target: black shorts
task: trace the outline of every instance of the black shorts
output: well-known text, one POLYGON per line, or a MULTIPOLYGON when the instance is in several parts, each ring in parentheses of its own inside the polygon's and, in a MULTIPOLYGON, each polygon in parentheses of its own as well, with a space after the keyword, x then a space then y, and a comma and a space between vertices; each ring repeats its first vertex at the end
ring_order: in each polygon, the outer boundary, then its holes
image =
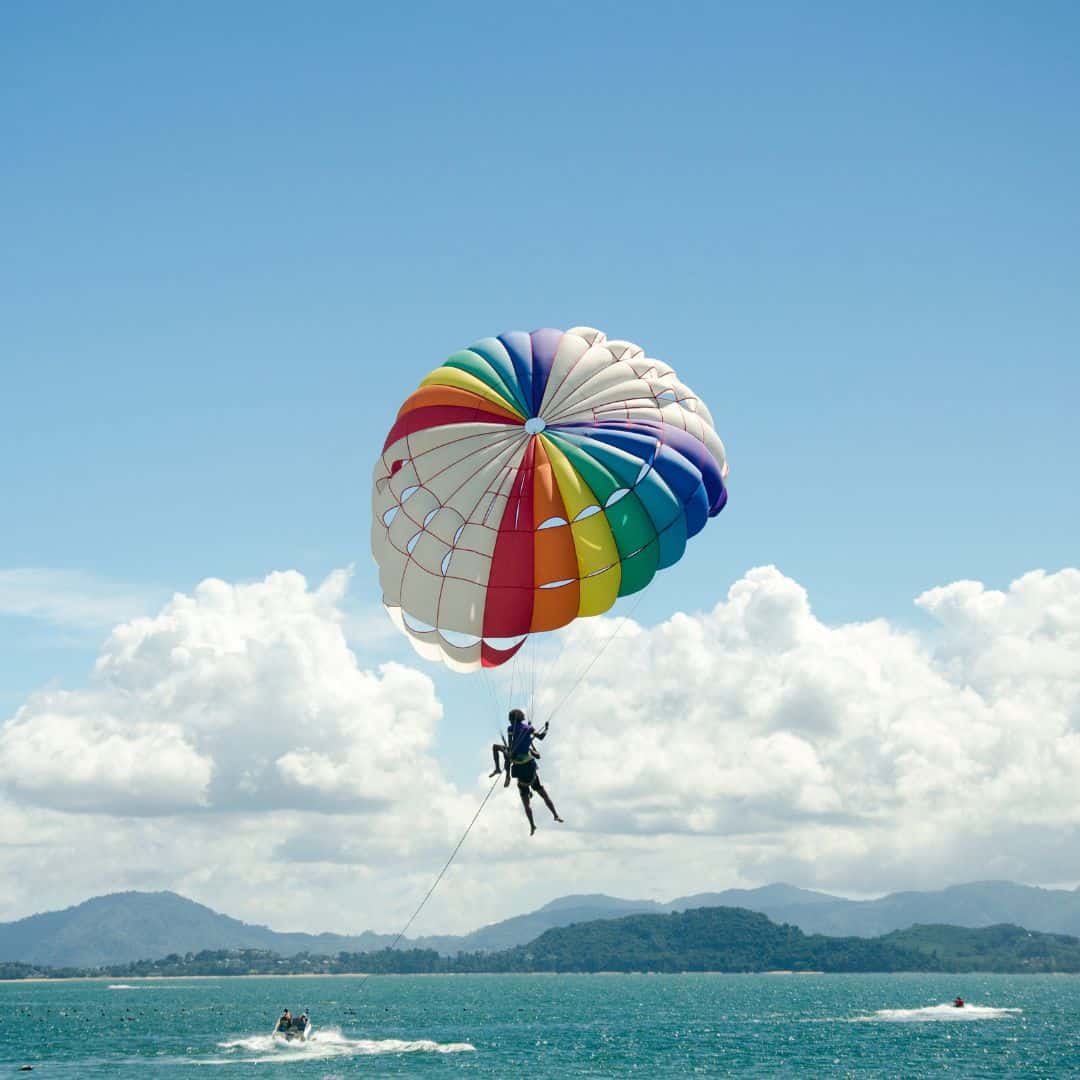
POLYGON ((511 765, 511 776, 521 785, 527 787, 534 787, 539 783, 536 762, 531 759, 522 763, 515 763, 511 765))

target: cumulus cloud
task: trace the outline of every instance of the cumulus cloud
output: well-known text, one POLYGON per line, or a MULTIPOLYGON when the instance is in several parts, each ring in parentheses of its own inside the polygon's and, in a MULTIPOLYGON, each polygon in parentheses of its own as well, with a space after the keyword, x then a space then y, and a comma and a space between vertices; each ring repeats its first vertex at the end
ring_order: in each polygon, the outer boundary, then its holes
POLYGON ((120 812, 161 812, 205 805, 212 765, 210 758, 199 754, 176 724, 124 720, 99 710, 104 704, 96 696, 84 694, 41 694, 34 700, 31 711, 25 710, 0 734, 0 764, 8 790, 24 799, 67 810, 93 810, 105 808, 120 812))
POLYGON ((376 672, 361 670, 345 640, 339 606, 347 576, 338 572, 313 591, 298 573, 279 573, 247 586, 208 579, 191 596, 177 595, 156 615, 120 624, 106 640, 88 688, 77 692, 51 691, 34 694, 0 733, 0 776, 11 794, 56 809, 132 814, 283 809, 329 810, 386 807, 398 799, 403 786, 419 782, 435 792, 451 793, 429 751, 441 710, 430 679, 414 670, 389 663, 376 672))
MULTIPOLYGON (((582 620, 566 631, 564 656, 539 680, 538 719, 569 693, 543 748, 542 774, 569 824, 552 828, 538 805, 541 830, 529 840, 514 792, 497 792, 416 929, 420 933, 471 928, 573 891, 657 897, 780 880, 861 894, 995 876, 1051 884, 1080 878, 1080 571, 1027 574, 1002 592, 968 581, 929 590, 915 601, 933 625, 919 633, 879 620, 830 626, 816 618, 805 589, 773 567, 751 569, 712 609, 647 627, 608 618, 582 620)), ((211 579, 148 616, 121 623, 106 639, 87 687, 37 692, 0 729, 0 808, 10 826, 0 844, 0 871, 13 886, 0 918, 122 887, 171 888, 246 918, 284 928, 393 930, 411 913, 483 796, 487 739, 477 749, 477 784, 463 791, 444 776, 435 747, 442 711, 429 675, 403 663, 362 668, 350 646, 345 572, 311 588, 298 573, 282 573, 242 586, 211 579)), ((472 682, 479 705, 489 688, 472 682)))
MULTIPOLYGON (((782 877, 852 889, 900 887, 985 874, 988 859, 1031 881, 1080 877, 1080 850, 1057 847, 1048 838, 1069 835, 1080 822, 1076 793, 1080 778, 1080 572, 1030 573, 1001 593, 967 581, 928 591, 916 603, 939 623, 926 638, 879 620, 830 628, 814 617, 805 589, 773 567, 753 569, 709 613, 676 616, 653 629, 631 628, 611 644, 560 717, 552 767, 590 830, 611 834, 724 837, 736 853, 740 877, 761 881, 782 877), (995 838, 1023 835, 1023 844, 1002 853, 995 838), (1032 835, 1040 829, 1048 833, 1041 845, 1032 835)), ((572 652, 592 654, 611 629, 582 622, 572 652)), ((540 700, 540 713, 565 691, 556 681, 540 700)))

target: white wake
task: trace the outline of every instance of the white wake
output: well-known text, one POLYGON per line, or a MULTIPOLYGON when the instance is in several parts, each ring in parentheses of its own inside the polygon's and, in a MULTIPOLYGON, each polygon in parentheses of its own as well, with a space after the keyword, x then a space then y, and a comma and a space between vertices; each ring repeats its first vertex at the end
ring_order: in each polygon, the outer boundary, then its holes
POLYGON ((242 1062, 258 1063, 299 1061, 375 1055, 415 1053, 432 1053, 445 1054, 475 1051, 475 1047, 468 1043, 440 1043, 425 1039, 414 1040, 388 1039, 381 1040, 348 1038, 337 1028, 318 1028, 306 1041, 277 1039, 271 1034, 250 1036, 218 1043, 218 1047, 228 1053, 227 1057, 200 1060, 202 1064, 228 1064, 242 1062))
POLYGON ((855 1018, 860 1021, 906 1022, 958 1022, 999 1019, 1014 1017, 1021 1014, 1022 1010, 1018 1008, 1003 1008, 965 1003, 963 1007, 956 1007, 951 1002, 926 1007, 907 1009, 881 1009, 871 1015, 855 1018))

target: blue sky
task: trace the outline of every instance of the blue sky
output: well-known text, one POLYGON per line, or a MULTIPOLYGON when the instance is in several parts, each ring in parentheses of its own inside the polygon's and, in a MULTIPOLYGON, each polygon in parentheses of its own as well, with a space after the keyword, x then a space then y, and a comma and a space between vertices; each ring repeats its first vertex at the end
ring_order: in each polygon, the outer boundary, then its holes
MULTIPOLYGON (((362 610, 379 600, 368 548, 369 472, 396 406, 430 368, 470 340, 506 329, 591 324, 669 361, 709 404, 731 456, 731 504, 637 610, 645 622, 714 603, 751 566, 773 563, 805 586, 824 620, 918 619, 911 600, 925 588, 968 577, 1000 588, 1028 569, 1076 564, 1080 303, 1080 82, 1074 61, 1080 14, 1074 4, 801 4, 377 5, 10 3, 0 15, 0 352, 1 570, 41 568, 78 576, 106 595, 145 593, 147 606, 210 575, 237 582, 296 567, 313 580, 355 563, 350 603, 362 610)), ((33 688, 81 682, 104 633, 72 620, 0 615, 0 705, 7 716, 33 688)), ((379 641, 361 659, 404 654, 379 641)))

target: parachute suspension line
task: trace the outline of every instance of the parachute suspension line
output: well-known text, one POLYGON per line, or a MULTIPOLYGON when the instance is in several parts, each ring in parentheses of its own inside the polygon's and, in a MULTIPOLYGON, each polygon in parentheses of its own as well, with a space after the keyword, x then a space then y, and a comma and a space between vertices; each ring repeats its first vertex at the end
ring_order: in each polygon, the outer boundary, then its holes
POLYGON ((493 716, 496 726, 496 744, 506 745, 506 740, 503 732, 498 697, 485 668, 480 668, 482 679, 490 699, 493 711, 493 716))
POLYGON ((488 674, 487 669, 481 668, 482 679, 491 702, 494 717, 498 728, 501 730, 501 725, 502 719, 500 711, 498 698, 494 687, 488 674))
POLYGON ((514 696, 515 684, 517 677, 520 654, 521 650, 515 653, 511 665, 510 677, 506 709, 504 711, 504 716, 514 705, 514 696))
POLYGON ((550 675, 561 669, 563 659, 567 653, 567 636, 565 632, 559 635, 561 643, 556 651, 554 649, 545 656, 541 652, 541 659, 537 666, 539 675, 538 681, 541 693, 550 675))
POLYGON ((516 654, 510 664, 509 671, 510 677, 508 683, 504 683, 502 689, 506 696, 506 704, 502 710, 502 715, 506 715, 508 709, 512 703, 513 693, 513 686, 517 660, 516 654))
POLYGON ((535 707, 536 685, 536 634, 531 635, 530 647, 531 651, 530 666, 530 686, 528 712, 529 717, 533 716, 535 707))
POLYGON ((636 599, 630 609, 621 618, 616 628, 606 640, 568 690, 546 717, 546 722, 550 722, 566 703, 609 646, 621 632, 630 618, 634 614, 644 595, 644 589, 637 594, 636 599))
MULTIPOLYGON (((496 777, 487 792, 466 828, 430 887, 408 920, 396 936, 387 951, 393 951, 419 915, 441 881, 468 837, 499 783, 500 777, 496 777)), ((361 982, 361 989, 366 982, 376 972, 370 972, 365 974, 361 982)))

